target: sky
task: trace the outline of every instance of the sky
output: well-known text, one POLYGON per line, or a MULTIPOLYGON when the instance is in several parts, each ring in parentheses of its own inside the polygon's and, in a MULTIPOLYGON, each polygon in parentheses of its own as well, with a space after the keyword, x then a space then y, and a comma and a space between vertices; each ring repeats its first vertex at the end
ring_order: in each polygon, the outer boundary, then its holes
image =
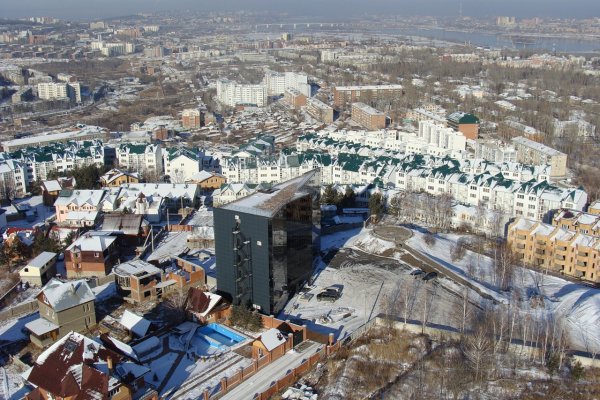
POLYGON ((292 15, 327 17, 332 18, 358 16, 366 13, 378 14, 458 16, 461 1, 464 16, 487 16, 508 15, 520 18, 528 18, 533 16, 571 18, 600 17, 600 0, 301 0, 151 0, 0 0, 0 17, 11 18, 19 18, 29 16, 50 16, 62 19, 81 20, 91 20, 137 13, 168 10, 217 11, 229 11, 236 10, 286 12, 292 15))

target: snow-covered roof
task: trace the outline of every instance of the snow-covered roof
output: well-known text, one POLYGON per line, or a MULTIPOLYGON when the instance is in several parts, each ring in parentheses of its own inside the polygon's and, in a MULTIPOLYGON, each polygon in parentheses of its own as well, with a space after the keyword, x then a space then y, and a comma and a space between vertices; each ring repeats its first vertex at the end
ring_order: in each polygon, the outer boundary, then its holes
POLYGON ((44 251, 36 257, 30 261, 27 265, 29 267, 40 268, 44 267, 47 263, 57 256, 57 254, 52 252, 44 251))
POLYGON ((271 351, 282 344, 286 342, 287 338, 282 332, 275 328, 272 328, 261 334, 259 339, 268 351, 271 351))
POLYGON ((79 305, 85 303, 95 300, 95 295, 85 280, 82 280, 63 282, 57 279, 53 278, 46 285, 42 290, 44 297, 56 313, 79 305))
POLYGON ((134 275, 140 278, 149 275, 154 275, 159 274, 163 271, 151 264, 142 260, 135 259, 120 264, 114 267, 113 270, 116 275, 123 276, 127 276, 134 275))
POLYGON ((127 329, 134 333, 136 335, 143 338, 146 334, 151 324, 151 322, 140 316, 126 309, 119 322, 127 329))
POLYGON ((49 180, 43 182, 43 186, 45 187, 47 191, 51 192, 63 190, 58 180, 49 180))
POLYGON ((117 238, 114 236, 94 234, 86 234, 80 237, 67 248, 67 250, 72 251, 77 248, 81 251, 89 251, 102 252, 112 245, 117 238))
POLYGON ((74 204, 80 206, 87 204, 97 207, 100 203, 105 194, 105 190, 76 190, 72 191, 68 190, 63 190, 59 195, 54 204, 56 206, 67 206, 70 204, 74 204))
POLYGON ((26 324, 25 323, 25 327, 35 335, 41 336, 54 330, 58 330, 60 327, 51 322, 43 318, 39 318, 26 324))

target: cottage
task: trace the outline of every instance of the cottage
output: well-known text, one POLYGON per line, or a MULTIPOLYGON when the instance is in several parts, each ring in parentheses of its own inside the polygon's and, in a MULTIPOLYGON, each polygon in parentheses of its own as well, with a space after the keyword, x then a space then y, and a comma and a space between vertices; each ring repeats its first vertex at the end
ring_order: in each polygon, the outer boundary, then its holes
POLYGON ((33 259, 22 269, 19 272, 20 277, 22 282, 28 282, 30 285, 39 286, 45 285, 50 279, 56 275, 56 267, 57 253, 49 252, 43 252, 33 259))
POLYGON ((44 347, 70 331, 83 331, 97 324, 94 305, 95 295, 85 280, 63 282, 57 279, 51 279, 37 297, 40 318, 25 324, 26 329, 31 333, 30 338, 33 343, 40 347, 44 347))

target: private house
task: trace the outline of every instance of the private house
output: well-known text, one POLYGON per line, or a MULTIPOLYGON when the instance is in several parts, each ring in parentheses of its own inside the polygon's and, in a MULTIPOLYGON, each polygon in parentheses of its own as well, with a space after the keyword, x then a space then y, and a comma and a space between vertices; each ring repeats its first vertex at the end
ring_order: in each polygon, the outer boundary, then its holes
POLYGON ((61 178, 54 180, 43 181, 40 188, 42 193, 43 203, 44 205, 49 207, 53 206, 60 193, 61 190, 66 189, 73 189, 76 183, 74 177, 69 178, 61 178))
POLYGON ((56 222, 60 224, 66 221, 69 212, 78 211, 90 212, 91 211, 99 211, 102 200, 105 195, 105 190, 61 190, 54 204, 56 212, 56 222))
POLYGON ((157 400, 158 396, 155 390, 146 386, 144 377, 150 370, 126 357, 76 332, 70 332, 41 354, 30 369, 23 374, 24 378, 34 389, 24 397, 27 400, 58 399, 68 400, 82 399, 103 399, 126 400, 136 399, 157 400))
POLYGON ((102 187, 119 187, 123 184, 130 183, 139 183, 140 180, 138 172, 130 172, 115 168, 106 173, 100 178, 100 182, 102 187))
POLYGON ((191 176, 192 177, 186 182, 198 185, 203 192, 210 191, 221 188, 226 182, 226 178, 222 175, 214 172, 201 171, 191 176))
POLYGON ((180 292, 190 287, 203 287, 206 283, 206 277, 204 269, 200 266, 190 261, 184 259, 174 255, 171 260, 171 265, 165 268, 165 275, 163 279, 164 283, 172 284, 180 292))
POLYGON ((58 255, 52 252, 43 252, 33 259, 23 268, 19 272, 21 282, 27 282, 31 285, 36 286, 43 286, 52 278, 56 275, 56 262, 58 255))
POLYGON ((69 279, 75 278, 97 276, 105 276, 111 271, 111 267, 116 263, 118 254, 117 247, 117 236, 112 236, 105 232, 96 232, 92 233, 87 233, 75 240, 65 251, 65 257, 67 276, 69 279))
POLYGON ((113 272, 116 278, 117 289, 120 295, 127 301, 131 303, 140 303, 146 300, 154 300, 162 296, 165 284, 162 284, 162 270, 142 260, 136 259, 118 265, 113 268, 113 272))
POLYGON ((82 332, 96 325, 96 319, 94 303, 95 295, 85 280, 63 282, 57 279, 51 279, 37 296, 40 318, 26 324, 25 328, 31 333, 30 338, 32 342, 39 347, 43 347, 55 341, 59 338, 72 331, 82 332))
POLYGON ((147 221, 143 217, 143 215, 119 213, 110 213, 104 215, 103 222, 99 229, 101 231, 110 233, 117 236, 121 244, 128 245, 138 245, 142 243, 148 235, 150 231, 150 227, 147 221))
POLYGON ((140 198, 141 193, 145 198, 160 199, 164 199, 164 206, 173 212, 176 212, 182 208, 193 207, 197 207, 200 199, 199 189, 196 185, 184 183, 142 183, 138 184, 123 184, 118 194, 117 201, 121 203, 121 208, 124 201, 131 201, 132 198, 140 198))
POLYGON ((60 224, 61 227, 68 228, 83 228, 87 227, 91 228, 96 226, 99 222, 101 218, 101 213, 98 211, 69 211, 66 216, 65 220, 60 224))
POLYGON ((186 310, 191 316, 193 321, 202 323, 215 322, 221 317, 220 312, 228 308, 229 304, 223 301, 223 299, 219 294, 204 291, 199 288, 189 287, 188 294, 186 300, 186 310))

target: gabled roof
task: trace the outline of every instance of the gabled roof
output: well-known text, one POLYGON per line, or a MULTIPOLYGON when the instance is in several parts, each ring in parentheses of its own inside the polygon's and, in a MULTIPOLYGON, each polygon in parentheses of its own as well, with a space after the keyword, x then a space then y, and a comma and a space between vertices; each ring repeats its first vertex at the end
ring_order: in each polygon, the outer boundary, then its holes
POLYGON ((111 236, 104 234, 100 234, 96 231, 95 234, 87 233, 80 237, 67 248, 67 250, 72 251, 87 251, 102 252, 110 247, 114 243, 117 238, 115 236, 111 236))
POLYGON ((56 313, 95 300, 95 296, 91 289, 85 280, 82 280, 63 282, 57 279, 53 278, 44 287, 41 294, 37 297, 42 296, 56 313))
POLYGON ((150 321, 126 309, 119 322, 127 329, 132 332, 139 337, 144 337, 150 327, 151 323, 150 321))
POLYGON ((259 339, 264 346, 268 350, 266 351, 271 351, 287 341, 287 337, 276 328, 272 328, 262 333, 259 339))
POLYGON ((78 333, 71 332, 55 343, 38 357, 27 378, 31 384, 57 396, 65 397, 76 396, 75 399, 87 399, 108 398, 108 386, 117 386, 120 380, 118 376, 110 375, 105 363, 109 357, 115 365, 123 359, 120 355, 106 348, 100 344, 78 333))

